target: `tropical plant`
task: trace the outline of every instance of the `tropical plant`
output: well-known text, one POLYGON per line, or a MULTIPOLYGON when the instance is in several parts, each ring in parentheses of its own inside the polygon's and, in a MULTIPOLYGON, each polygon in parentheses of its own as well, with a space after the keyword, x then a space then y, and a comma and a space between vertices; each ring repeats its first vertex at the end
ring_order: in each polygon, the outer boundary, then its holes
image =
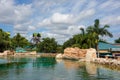
POLYGON ((71 38, 70 39, 65 42, 64 41, 63 48, 64 49, 68 47, 71 47, 74 43, 75 45, 76 40, 75 42, 75 39, 71 38))
POLYGON ((51 53, 55 53, 57 50, 57 43, 54 38, 50 38, 46 37, 48 38, 43 38, 43 41, 37 45, 37 49, 39 49, 36 51, 40 52, 51 53))
POLYGON ((33 45, 37 45, 40 41, 41 34, 39 33, 33 33, 33 38, 32 36, 31 42, 33 45))
POLYGON ((10 49, 11 45, 10 34, 9 32, 6 32, 1 29, 0 30, 0 52, 3 52, 5 50, 10 49))
POLYGON ((113 37, 113 36, 107 29, 110 27, 107 25, 103 26, 105 27, 100 27, 99 19, 96 19, 93 26, 89 26, 86 31, 89 33, 87 34, 93 34, 93 35, 95 39, 95 45, 98 55, 99 58, 99 54, 98 50, 99 50, 98 46, 99 38, 100 40, 99 36, 106 36, 113 37))
POLYGON ((12 39, 12 46, 15 50, 16 47, 25 47, 29 45, 30 45, 30 44, 26 38, 20 35, 20 33, 17 33, 12 39))

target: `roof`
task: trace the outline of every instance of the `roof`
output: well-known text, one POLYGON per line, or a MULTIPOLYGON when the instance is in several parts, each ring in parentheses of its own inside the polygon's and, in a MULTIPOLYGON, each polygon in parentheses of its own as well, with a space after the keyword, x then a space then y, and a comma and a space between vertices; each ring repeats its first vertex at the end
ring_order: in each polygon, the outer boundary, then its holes
POLYGON ((111 51, 116 51, 120 52, 120 48, 112 48, 111 51))
POLYGON ((116 46, 108 43, 99 42, 99 45, 98 46, 100 50, 106 50, 107 48, 107 50, 111 48, 120 48, 120 46, 116 46))

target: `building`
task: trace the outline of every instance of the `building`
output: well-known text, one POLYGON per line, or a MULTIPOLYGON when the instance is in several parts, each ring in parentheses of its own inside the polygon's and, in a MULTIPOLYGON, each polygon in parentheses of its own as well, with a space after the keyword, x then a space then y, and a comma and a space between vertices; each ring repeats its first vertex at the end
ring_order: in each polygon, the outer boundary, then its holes
POLYGON ((116 43, 112 45, 119 46, 120 48, 120 43, 116 43))
POLYGON ((98 45, 100 56, 103 57, 106 55, 112 55, 110 56, 116 55, 120 55, 120 46, 118 46, 111 44, 107 43, 99 42, 99 45, 98 45))

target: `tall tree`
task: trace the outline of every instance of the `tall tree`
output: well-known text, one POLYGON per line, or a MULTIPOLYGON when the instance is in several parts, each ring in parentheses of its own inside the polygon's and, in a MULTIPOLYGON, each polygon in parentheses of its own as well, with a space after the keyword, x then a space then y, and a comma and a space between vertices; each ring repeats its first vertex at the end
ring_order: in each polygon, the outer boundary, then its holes
POLYGON ((81 31, 84 36, 85 34, 85 29, 84 28, 80 28, 81 31))
POLYGON ((97 52, 99 58, 99 51, 98 53, 99 47, 98 49, 99 36, 106 36, 113 37, 113 36, 107 29, 110 27, 107 25, 103 26, 105 27, 100 27, 99 19, 97 19, 94 21, 94 25, 93 26, 89 26, 87 29, 88 34, 94 33, 93 34, 95 37, 95 45, 97 52))
POLYGON ((33 38, 32 36, 31 42, 33 45, 37 45, 40 41, 41 35, 40 33, 33 33, 33 38))

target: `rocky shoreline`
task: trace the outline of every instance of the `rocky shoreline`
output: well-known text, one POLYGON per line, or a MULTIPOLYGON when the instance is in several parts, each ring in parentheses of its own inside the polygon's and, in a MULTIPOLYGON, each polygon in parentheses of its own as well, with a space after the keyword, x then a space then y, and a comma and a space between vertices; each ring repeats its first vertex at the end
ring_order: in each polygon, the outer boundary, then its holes
POLYGON ((107 65, 118 67, 120 67, 120 59, 116 59, 106 58, 97 58, 96 51, 96 50, 92 48, 88 49, 84 49, 74 48, 68 48, 64 50, 64 54, 60 54, 56 55, 56 59, 65 59, 78 60, 79 62, 83 61, 86 62, 90 62, 98 64, 107 65))
POLYGON ((114 59, 109 59, 101 58, 97 58, 92 61, 91 62, 104 65, 116 66, 120 66, 120 60, 114 59))
POLYGON ((16 53, 15 51, 7 50, 2 53, 0 53, 1 58, 3 56, 22 56, 33 55, 37 55, 36 51, 29 52, 21 53, 16 53))
POLYGON ((4 53, 0 53, 0 57, 10 57, 8 56, 17 57, 55 57, 57 59, 63 59, 78 60, 80 63, 82 61, 87 62, 91 62, 97 64, 107 65, 111 66, 120 67, 120 59, 116 59, 106 58, 97 58, 96 55, 96 50, 91 48, 90 49, 86 49, 72 48, 68 48, 66 49, 65 49, 63 54, 59 53, 53 53, 55 54, 51 53, 39 53, 41 54, 36 53, 36 51, 29 52, 23 53, 16 53, 13 51, 8 50, 3 52, 4 53))
POLYGON ((21 53, 17 53, 14 51, 7 50, 2 53, 0 53, 0 57, 2 58, 3 57, 54 57, 58 54, 60 53, 38 53, 35 51, 27 52, 21 53))

